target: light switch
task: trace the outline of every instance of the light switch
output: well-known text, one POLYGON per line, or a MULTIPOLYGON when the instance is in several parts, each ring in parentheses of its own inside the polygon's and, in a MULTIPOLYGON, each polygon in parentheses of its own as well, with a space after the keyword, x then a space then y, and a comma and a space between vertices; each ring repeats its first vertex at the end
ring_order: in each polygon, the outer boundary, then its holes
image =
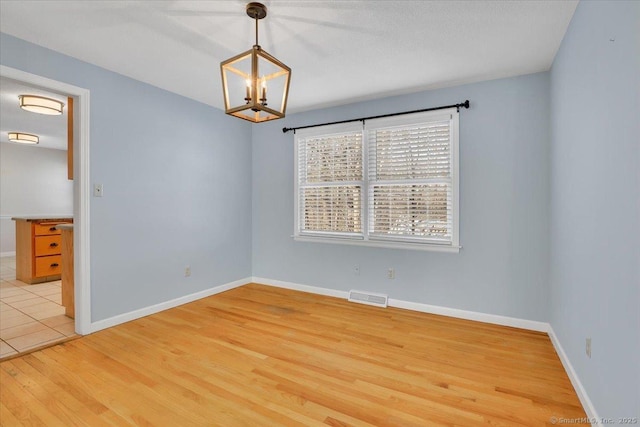
POLYGON ((96 197, 103 197, 103 185, 101 184, 94 184, 93 192, 93 196, 96 197))

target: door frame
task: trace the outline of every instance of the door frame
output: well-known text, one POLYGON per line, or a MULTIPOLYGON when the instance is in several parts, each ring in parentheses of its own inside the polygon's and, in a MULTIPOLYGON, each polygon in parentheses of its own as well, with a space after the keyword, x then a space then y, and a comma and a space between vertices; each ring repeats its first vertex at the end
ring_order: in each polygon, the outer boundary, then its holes
POLYGON ((90 90, 6 66, 0 65, 0 76, 8 78, 50 91, 73 97, 74 101, 74 126, 73 157, 74 161, 73 170, 74 175, 73 186, 74 250, 75 332, 83 336, 92 332, 91 321, 90 228, 90 158, 89 154, 90 140, 89 122, 90 104, 90 90))

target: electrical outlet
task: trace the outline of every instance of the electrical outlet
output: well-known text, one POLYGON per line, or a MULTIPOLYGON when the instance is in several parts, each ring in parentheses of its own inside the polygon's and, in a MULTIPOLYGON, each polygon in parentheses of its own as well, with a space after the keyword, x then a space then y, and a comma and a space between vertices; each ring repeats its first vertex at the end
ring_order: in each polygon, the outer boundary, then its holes
POLYGON ((356 264, 355 266, 354 264, 354 269, 353 271, 355 275, 360 275, 360 266, 356 264))
POLYGON ((390 279, 394 279, 395 277, 395 269, 393 268, 389 268, 387 272, 387 278, 390 279))
POLYGON ((586 344, 585 348, 586 354, 588 358, 591 358, 592 345, 591 338, 589 337, 587 338, 586 339, 586 344))
POLYGON ((191 275, 191 268, 190 266, 186 266, 185 268, 184 275, 186 277, 190 277, 191 275))

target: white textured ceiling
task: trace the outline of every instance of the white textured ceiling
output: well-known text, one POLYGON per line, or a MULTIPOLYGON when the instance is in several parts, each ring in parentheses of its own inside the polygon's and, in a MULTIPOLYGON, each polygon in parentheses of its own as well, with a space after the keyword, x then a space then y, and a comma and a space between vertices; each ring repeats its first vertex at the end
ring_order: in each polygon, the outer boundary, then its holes
POLYGON ((20 132, 38 135, 40 139, 39 144, 35 147, 67 150, 67 107, 63 108, 63 115, 44 115, 26 111, 20 108, 18 96, 24 94, 37 95, 55 99, 67 104, 67 97, 20 83, 5 77, 0 77, 0 142, 15 144, 8 141, 8 132, 20 132))
MULTIPOLYGON (((577 0, 529 1, 298 1, 267 0, 268 16, 260 22, 260 45, 293 69, 288 113, 426 89, 543 71, 549 69, 577 4, 577 0)), ((0 4, 0 31, 222 109, 222 96, 219 67, 220 62, 251 47, 254 40, 253 21, 246 16, 244 1, 24 1, 2 0, 0 4)))

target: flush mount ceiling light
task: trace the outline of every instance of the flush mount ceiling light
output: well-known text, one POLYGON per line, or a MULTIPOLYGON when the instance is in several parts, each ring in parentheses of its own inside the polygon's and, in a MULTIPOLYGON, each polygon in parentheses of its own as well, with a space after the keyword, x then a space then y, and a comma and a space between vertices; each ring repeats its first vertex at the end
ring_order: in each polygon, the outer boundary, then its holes
POLYGON ((221 63, 221 69, 225 109, 226 113, 255 123, 282 118, 285 116, 291 72, 290 68, 262 49, 258 42, 258 21, 267 15, 267 8, 261 3, 252 2, 247 4, 246 12, 249 17, 255 20, 255 44, 252 49, 235 56, 221 63))
POLYGON ((19 107, 25 110, 36 113, 48 115, 61 115, 64 104, 61 102, 54 99, 44 97, 35 95, 19 95, 19 107))
POLYGON ((36 135, 18 132, 8 132, 8 137, 9 141, 17 143, 28 144, 39 144, 39 137, 36 135))

